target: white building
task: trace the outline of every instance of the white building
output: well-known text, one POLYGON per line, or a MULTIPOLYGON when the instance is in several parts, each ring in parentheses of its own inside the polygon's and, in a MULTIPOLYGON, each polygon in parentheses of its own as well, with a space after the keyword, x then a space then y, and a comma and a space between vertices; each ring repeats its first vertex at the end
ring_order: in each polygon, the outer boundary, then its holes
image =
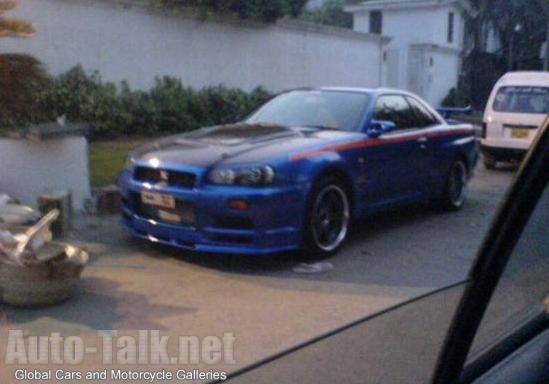
POLYGON ((374 0, 348 6, 344 9, 353 14, 355 31, 381 34, 392 38, 384 50, 381 82, 383 86, 406 89, 417 93, 436 106, 441 102, 451 88, 457 85, 464 39, 464 21, 466 13, 474 13, 473 8, 468 0, 374 0))

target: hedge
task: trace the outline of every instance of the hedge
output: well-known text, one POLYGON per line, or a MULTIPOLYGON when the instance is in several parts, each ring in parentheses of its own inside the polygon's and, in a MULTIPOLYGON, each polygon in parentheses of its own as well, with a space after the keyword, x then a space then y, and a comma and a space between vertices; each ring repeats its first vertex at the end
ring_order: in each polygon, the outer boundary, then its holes
POLYGON ((283 17, 287 16, 296 17, 300 15, 308 0, 150 0, 153 5, 157 7, 171 9, 182 7, 197 7, 206 11, 224 14, 235 15, 243 19, 253 19, 265 22, 273 22, 283 17))
POLYGON ((14 119, 9 110, 0 115, 0 131, 19 129, 29 124, 55 120, 59 116, 65 115, 68 121, 85 121, 93 124, 92 139, 122 136, 145 135, 186 131, 196 129, 200 127, 237 121, 242 119, 272 96, 263 88, 259 87, 250 92, 221 85, 208 87, 198 90, 183 85, 180 79, 168 76, 156 77, 154 86, 148 91, 134 90, 125 80, 118 85, 110 82, 104 82, 98 72, 85 72, 81 66, 77 66, 57 77, 53 78, 44 86, 27 98, 28 113, 23 118, 14 119))

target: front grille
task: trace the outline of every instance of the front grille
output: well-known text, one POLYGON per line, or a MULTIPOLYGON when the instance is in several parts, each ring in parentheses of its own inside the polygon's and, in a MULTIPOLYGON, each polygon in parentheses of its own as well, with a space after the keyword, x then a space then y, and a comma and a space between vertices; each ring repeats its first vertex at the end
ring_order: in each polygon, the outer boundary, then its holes
POLYGON ((196 221, 193 204, 185 200, 179 199, 175 199, 175 208, 172 209, 159 207, 141 202, 141 193, 131 192, 131 207, 136 214, 147 219, 152 219, 156 221, 169 223, 170 224, 195 225, 196 221), (172 221, 165 219, 167 218, 161 216, 166 213, 169 215, 176 215, 180 219, 177 221, 172 221))
POLYGON ((160 170, 158 169, 142 167, 137 167, 134 171, 134 179, 138 181, 148 182, 152 182, 154 183, 159 182, 161 181, 161 177, 160 170))
POLYGON ((169 185, 188 188, 193 188, 196 183, 196 175, 192 173, 183 171, 164 170, 160 169, 145 167, 136 167, 133 176, 136 181, 147 182, 155 184, 158 183, 163 182, 169 185))

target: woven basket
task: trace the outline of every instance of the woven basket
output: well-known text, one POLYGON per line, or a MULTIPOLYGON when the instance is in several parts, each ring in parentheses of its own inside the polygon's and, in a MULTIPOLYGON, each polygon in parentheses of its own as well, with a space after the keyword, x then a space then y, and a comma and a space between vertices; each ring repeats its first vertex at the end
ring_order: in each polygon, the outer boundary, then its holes
POLYGON ((59 246, 60 256, 40 264, 24 266, 10 265, 0 262, 0 301, 14 306, 36 306, 56 304, 68 299, 71 295, 83 269, 86 265, 89 257, 87 253, 70 245, 59 243, 50 243, 50 246, 59 246))

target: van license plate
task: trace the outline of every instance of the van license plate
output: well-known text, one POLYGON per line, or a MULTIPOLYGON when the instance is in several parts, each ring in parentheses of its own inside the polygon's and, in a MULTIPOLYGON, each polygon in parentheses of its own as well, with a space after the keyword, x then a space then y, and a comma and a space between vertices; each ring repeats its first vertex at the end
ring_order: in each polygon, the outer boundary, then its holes
POLYGON ((515 138, 528 138, 528 130, 526 129, 512 129, 511 134, 512 137, 515 138))

